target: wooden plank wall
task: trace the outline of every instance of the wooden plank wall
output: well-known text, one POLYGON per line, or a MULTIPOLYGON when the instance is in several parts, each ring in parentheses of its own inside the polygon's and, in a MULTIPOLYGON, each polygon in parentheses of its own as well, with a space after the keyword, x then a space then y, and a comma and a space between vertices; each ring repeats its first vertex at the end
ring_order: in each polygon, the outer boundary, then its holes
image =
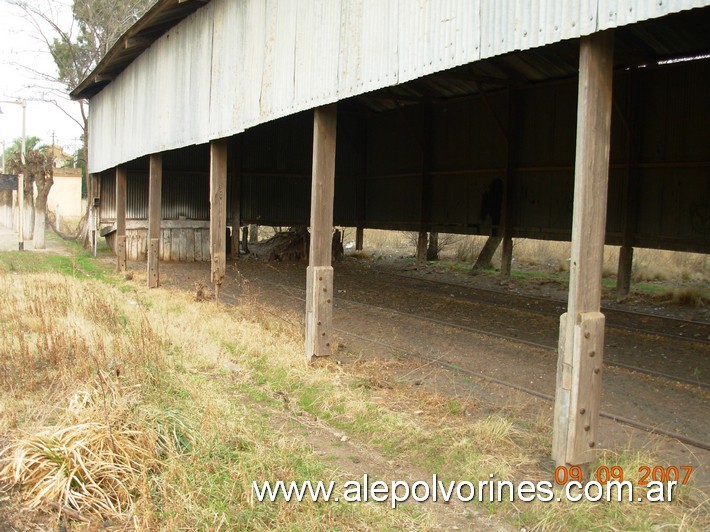
MULTIPOLYGON (((161 228, 159 257, 161 261, 184 261, 189 262, 210 261, 209 242, 209 228, 161 228)), ((147 229, 126 229, 126 247, 128 261, 145 261, 147 251, 147 229)))

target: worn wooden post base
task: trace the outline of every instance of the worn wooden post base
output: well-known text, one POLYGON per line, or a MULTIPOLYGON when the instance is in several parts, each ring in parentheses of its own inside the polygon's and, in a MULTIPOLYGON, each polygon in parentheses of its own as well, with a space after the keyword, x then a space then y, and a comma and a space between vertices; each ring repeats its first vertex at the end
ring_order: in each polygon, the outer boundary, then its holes
POLYGON ((580 313, 574 327, 572 345, 567 345, 566 333, 568 313, 561 315, 560 324, 557 394, 555 406, 555 418, 564 422, 556 424, 553 440, 553 458, 558 465, 577 465, 591 462, 595 459, 597 443, 597 430, 601 401, 602 371, 605 316, 599 312, 580 313), (569 360, 572 364, 567 364, 563 360, 569 360))
POLYGON ((305 350, 307 362, 311 361, 313 357, 328 356, 332 353, 331 348, 332 322, 333 278, 333 268, 329 266, 318 267, 310 266, 307 268, 306 317, 305 350))
POLYGON ((356 228, 356 232, 355 247, 356 251, 362 251, 364 242, 364 228, 362 227, 358 227, 356 228))
POLYGON ((617 302, 623 302, 628 297, 630 290, 633 259, 633 248, 630 246, 622 246, 620 249, 619 255, 617 277, 617 302))
POLYGON ((423 266, 426 262, 428 236, 428 232, 419 232, 418 236, 416 254, 416 266, 418 267, 423 266))
POLYGON ((147 266, 148 269, 147 274, 147 282, 148 288, 155 288, 159 286, 159 247, 160 239, 156 238, 151 238, 149 244, 147 266))
POLYGON ((126 272, 126 235, 119 235, 116 239, 117 268, 117 272, 126 272))
POLYGON ((227 196, 227 166, 228 142, 224 139, 210 141, 210 247, 211 269, 211 279, 215 287, 215 296, 219 298, 219 289, 225 276, 226 268, 226 238, 227 196))
POLYGON ((500 279, 500 284, 506 284, 510 281, 512 268, 512 262, 513 240, 509 237, 504 237, 502 241, 501 256, 500 279))

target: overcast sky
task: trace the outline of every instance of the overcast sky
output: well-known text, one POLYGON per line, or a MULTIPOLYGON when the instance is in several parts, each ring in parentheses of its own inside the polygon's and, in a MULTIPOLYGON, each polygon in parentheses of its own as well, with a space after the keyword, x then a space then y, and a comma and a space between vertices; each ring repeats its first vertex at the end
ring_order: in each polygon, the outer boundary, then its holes
MULTIPOLYGON (((32 26, 25 18, 22 11, 10 4, 8 0, 0 0, 0 100, 14 100, 21 98, 28 100, 27 109, 27 135, 40 137, 46 143, 51 143, 53 131, 57 144, 69 149, 77 149, 82 128, 54 105, 41 101, 47 99, 56 100, 65 110, 78 119, 80 116, 77 105, 48 92, 47 85, 27 68, 55 74, 56 68, 52 59, 45 46, 38 40, 36 32, 32 26)), ((22 114, 20 106, 0 103, 0 140, 9 143, 21 136, 22 114)), ((64 24, 70 23, 70 2, 63 0, 44 0, 44 5, 59 10, 58 15, 64 24)))

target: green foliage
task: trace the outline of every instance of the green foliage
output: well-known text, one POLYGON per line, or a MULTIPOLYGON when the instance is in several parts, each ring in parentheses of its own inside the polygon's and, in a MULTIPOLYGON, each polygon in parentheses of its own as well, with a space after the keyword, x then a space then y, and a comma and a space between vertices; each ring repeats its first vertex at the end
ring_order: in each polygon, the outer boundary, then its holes
POLYGON ((57 66, 58 72, 58 80, 66 86, 68 90, 72 90, 89 74, 120 36, 153 4, 156 0, 74 0, 72 7, 74 22, 78 30, 74 36, 72 31, 59 31, 49 45, 49 50, 57 66))
POLYGON ((6 168, 6 172, 17 174, 22 173, 25 177, 25 193, 30 193, 35 182, 44 182, 45 178, 51 175, 53 160, 52 151, 50 146, 39 144, 39 138, 35 136, 31 136, 25 138, 26 150, 25 163, 24 167, 21 161, 21 138, 15 139, 11 145, 5 150, 6 168))

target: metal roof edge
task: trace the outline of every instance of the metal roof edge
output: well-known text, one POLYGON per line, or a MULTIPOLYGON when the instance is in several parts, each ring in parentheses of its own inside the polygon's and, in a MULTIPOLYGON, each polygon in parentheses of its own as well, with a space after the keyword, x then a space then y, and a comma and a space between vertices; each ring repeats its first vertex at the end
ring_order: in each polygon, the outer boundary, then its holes
POLYGON ((198 9, 208 4, 211 0, 159 0, 119 38, 87 77, 70 93, 70 97, 75 100, 89 98, 99 92, 158 39, 164 34, 198 9))

